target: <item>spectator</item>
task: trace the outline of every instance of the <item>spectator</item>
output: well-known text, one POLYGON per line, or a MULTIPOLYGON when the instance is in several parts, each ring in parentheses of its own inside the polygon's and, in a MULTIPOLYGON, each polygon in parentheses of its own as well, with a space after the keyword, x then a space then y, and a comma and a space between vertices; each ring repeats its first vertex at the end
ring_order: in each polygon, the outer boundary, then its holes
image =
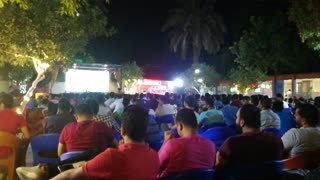
POLYGON ((213 168, 215 159, 215 145, 211 141, 206 139, 202 137, 197 134, 197 121, 193 111, 189 109, 181 109, 177 114, 176 121, 176 125, 178 133, 181 138, 173 138, 174 136, 173 132, 169 131, 165 131, 165 139, 163 144, 159 152, 160 166, 159 177, 165 176, 176 173, 188 170, 203 168, 213 168))
POLYGON ((213 100, 210 98, 206 98, 205 101, 205 105, 208 110, 201 113, 200 116, 200 120, 199 125, 202 126, 200 125, 206 126, 210 126, 216 123, 224 123, 224 116, 222 112, 222 111, 214 109, 213 106, 213 100))
POLYGON ((303 104, 298 107, 295 112, 295 117, 298 124, 301 125, 301 128, 293 128, 286 132, 282 137, 283 144, 286 151, 289 152, 289 156, 293 156, 302 152, 306 151, 319 150, 320 148, 320 131, 316 126, 318 122, 318 112, 316 107, 312 105, 308 104, 303 104))
POLYGON ((160 132, 160 128, 156 121, 155 120, 155 111, 154 111, 157 107, 158 106, 158 102, 155 100, 150 100, 150 109, 148 115, 149 115, 149 119, 147 131, 147 135, 146 140, 147 142, 151 142, 160 141, 161 139, 160 132))
POLYGON ((280 129, 280 119, 278 115, 271 110, 272 100, 267 97, 262 97, 264 98, 260 99, 259 106, 261 109, 261 129, 269 128, 273 128, 280 129))
POLYGON ((279 116, 280 120, 281 133, 283 134, 289 130, 290 129, 296 127, 296 123, 292 114, 287 112, 283 112, 283 102, 281 101, 274 101, 273 104, 272 108, 275 113, 279 116))
POLYGON ((198 123, 200 122, 200 118, 199 114, 195 111, 194 110, 194 106, 195 108, 196 101, 193 95, 188 95, 190 96, 185 97, 184 102, 184 106, 185 108, 193 110, 196 117, 198 123))
POLYGON ((230 99, 228 97, 224 97, 222 103, 223 101, 223 108, 221 110, 224 116, 224 123, 229 126, 232 126, 236 124, 236 116, 238 109, 236 106, 231 106, 230 103, 230 99))

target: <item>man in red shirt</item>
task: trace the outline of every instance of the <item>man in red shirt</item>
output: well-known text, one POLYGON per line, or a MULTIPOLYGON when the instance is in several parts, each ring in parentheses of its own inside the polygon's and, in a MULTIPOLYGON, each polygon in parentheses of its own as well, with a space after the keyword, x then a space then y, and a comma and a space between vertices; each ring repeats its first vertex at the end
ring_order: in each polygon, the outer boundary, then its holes
POLYGON ((13 98, 11 95, 7 94, 4 94, 0 96, 0 131, 3 131, 11 133, 14 135, 20 130, 22 132, 23 136, 25 139, 29 139, 30 138, 30 134, 27 128, 27 124, 26 120, 23 116, 18 114, 12 110, 13 106, 13 98))
POLYGON ((82 166, 71 170, 66 171, 53 178, 53 180, 62 179, 119 179, 142 180, 140 179, 148 180, 148 179, 152 180, 156 179, 159 167, 159 161, 157 153, 148 146, 144 141, 146 136, 148 123, 148 112, 141 107, 135 105, 125 108, 122 118, 121 134, 125 144, 120 145, 118 149, 113 148, 109 148, 82 166))
POLYGON ((173 138, 174 136, 170 130, 165 133, 165 139, 162 147, 159 152, 160 166, 159 177, 171 175, 177 173, 188 170, 206 168, 213 168, 214 166, 216 149, 214 143, 198 135, 197 130, 198 125, 196 117, 193 110, 187 109, 181 109, 177 114, 176 121, 176 125, 178 133, 181 138, 173 138))

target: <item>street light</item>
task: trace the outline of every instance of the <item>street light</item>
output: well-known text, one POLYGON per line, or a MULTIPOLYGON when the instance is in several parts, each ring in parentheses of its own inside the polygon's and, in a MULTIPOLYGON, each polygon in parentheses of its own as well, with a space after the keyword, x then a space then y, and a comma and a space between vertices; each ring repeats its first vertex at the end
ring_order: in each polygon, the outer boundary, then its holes
POLYGON ((201 79, 200 77, 197 81, 200 83, 204 82, 203 81, 202 77, 201 79))
POLYGON ((200 73, 200 69, 195 69, 195 73, 198 74, 200 73))

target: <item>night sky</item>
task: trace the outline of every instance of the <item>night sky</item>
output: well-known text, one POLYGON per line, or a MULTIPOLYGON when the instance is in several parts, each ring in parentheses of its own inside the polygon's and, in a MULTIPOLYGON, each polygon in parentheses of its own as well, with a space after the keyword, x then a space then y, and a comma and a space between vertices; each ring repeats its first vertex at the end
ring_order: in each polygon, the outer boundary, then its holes
MULTIPOLYGON (((161 32, 161 27, 166 21, 170 9, 176 7, 175 0, 139 0, 135 1, 129 0, 112 0, 108 8, 109 10, 108 14, 109 24, 116 27, 118 33, 112 37, 108 38, 98 38, 92 41, 88 47, 89 52, 91 52, 96 59, 98 63, 110 63, 119 64, 130 61, 135 61, 140 66, 144 68, 145 78, 162 79, 172 79, 187 68, 192 64, 192 59, 181 60, 179 53, 175 54, 168 48, 169 44, 169 40, 166 32, 161 32)), ((225 47, 229 46, 240 37, 243 30, 248 26, 250 16, 255 15, 268 15, 278 11, 285 11, 287 7, 286 1, 276 0, 217 0, 216 7, 216 11, 221 15, 229 32, 225 36, 225 47)), ((212 64, 220 64, 216 62, 214 56, 203 58, 205 63, 212 64)))

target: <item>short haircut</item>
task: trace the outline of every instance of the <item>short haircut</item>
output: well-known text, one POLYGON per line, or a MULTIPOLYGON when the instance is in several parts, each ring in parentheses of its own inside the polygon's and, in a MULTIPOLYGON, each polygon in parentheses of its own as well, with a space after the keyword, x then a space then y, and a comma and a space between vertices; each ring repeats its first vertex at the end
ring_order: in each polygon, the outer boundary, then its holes
POLYGON ((227 105, 230 104, 230 98, 228 97, 224 97, 222 100, 223 105, 227 105))
POLYGON ((273 111, 278 112, 282 112, 284 108, 283 105, 283 101, 277 101, 273 102, 273 103, 272 107, 273 111))
POLYGON ((264 97, 261 99, 260 98, 260 103, 262 107, 266 109, 270 109, 272 104, 272 102, 270 98, 264 97))
POLYGON ((58 105, 50 101, 48 103, 48 115, 55 115, 57 113, 58 105))
POLYGON ((181 109, 177 114, 176 118, 176 122, 179 122, 185 125, 193 128, 197 128, 198 127, 197 120, 195 114, 193 110, 184 108, 185 109, 181 109))
POLYGON ((276 96, 278 98, 283 99, 283 95, 281 93, 277 93, 276 96))
POLYGON ((69 99, 63 98, 61 99, 60 100, 58 104, 58 108, 61 110, 66 112, 70 110, 71 109, 71 105, 68 100, 69 99))
POLYGON ((213 107, 213 104, 214 102, 212 98, 207 97, 206 99, 205 97, 205 100, 206 104, 210 106, 211 107, 213 107))
POLYGON ((256 106, 258 106, 259 102, 259 96, 255 95, 251 95, 251 103, 255 105, 256 106))
POLYGON ((168 100, 167 96, 160 96, 159 98, 164 104, 168 104, 169 100, 168 100))
POLYGON ((93 114, 90 108, 88 103, 82 103, 78 105, 75 110, 76 114, 81 115, 85 115, 90 116, 88 115, 93 115, 93 114))
POLYGON ((312 126, 316 126, 319 120, 318 121, 318 116, 319 116, 317 108, 313 105, 309 104, 302 104, 296 109, 299 109, 299 115, 303 118, 305 118, 308 125, 312 126))
POLYGON ((255 106, 256 105, 250 104, 246 104, 244 105, 243 105, 239 111, 240 111, 240 115, 239 113, 240 118, 244 120, 246 126, 254 128, 260 128, 261 124, 260 119, 260 109, 255 106))
POLYGON ((7 108, 12 108, 14 104, 13 97, 12 95, 8 94, 2 94, 0 97, 0 103, 3 103, 6 109, 7 108))
POLYGON ((155 99, 151 99, 153 100, 150 100, 150 109, 156 110, 158 106, 158 101, 155 100, 155 99))
POLYGON ((99 104, 97 100, 91 98, 91 99, 86 100, 86 102, 88 105, 90 109, 90 111, 93 112, 91 113, 95 115, 98 114, 99 110, 99 104))
POLYGON ((148 122, 148 111, 142 107, 137 105, 129 105, 129 106, 125 108, 121 118, 122 122, 122 126, 127 133, 128 136, 131 140, 140 142, 145 140, 147 132, 148 122))
POLYGON ((316 96, 318 97, 315 97, 314 101, 314 105, 317 107, 320 107, 320 96, 316 96))
POLYGON ((190 107, 194 107, 195 105, 195 99, 193 95, 188 95, 190 96, 185 97, 184 102, 190 107))

